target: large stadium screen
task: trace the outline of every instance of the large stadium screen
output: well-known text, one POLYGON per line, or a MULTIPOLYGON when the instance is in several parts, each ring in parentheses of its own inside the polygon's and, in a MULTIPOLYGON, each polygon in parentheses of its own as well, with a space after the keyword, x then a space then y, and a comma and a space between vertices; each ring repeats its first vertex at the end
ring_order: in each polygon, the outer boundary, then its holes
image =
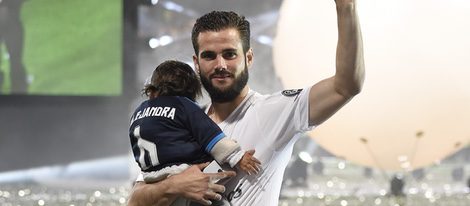
POLYGON ((0 0, 0 95, 83 96, 121 96, 123 75, 122 66, 122 0, 0 0))

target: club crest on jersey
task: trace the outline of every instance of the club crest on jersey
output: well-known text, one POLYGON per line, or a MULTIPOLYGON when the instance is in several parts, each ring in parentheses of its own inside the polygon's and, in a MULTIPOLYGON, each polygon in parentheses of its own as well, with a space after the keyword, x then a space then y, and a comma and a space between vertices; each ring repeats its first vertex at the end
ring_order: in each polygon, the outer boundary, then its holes
POLYGON ((282 95, 290 97, 290 96, 294 96, 300 93, 303 89, 292 89, 290 90, 286 90, 282 91, 282 95))

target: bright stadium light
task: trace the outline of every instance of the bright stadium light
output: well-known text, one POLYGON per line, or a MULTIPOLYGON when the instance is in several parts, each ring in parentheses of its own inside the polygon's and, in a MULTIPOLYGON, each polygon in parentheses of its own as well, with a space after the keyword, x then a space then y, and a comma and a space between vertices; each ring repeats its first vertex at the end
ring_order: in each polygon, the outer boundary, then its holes
POLYGON ((271 37, 265 35, 261 35, 256 38, 259 43, 266 45, 272 45, 272 43, 273 41, 271 37))
POLYGON ((313 160, 310 154, 304 151, 303 151, 298 154, 298 155, 301 160, 307 163, 312 163, 313 160))
POLYGON ((165 46, 173 42, 173 38, 171 36, 165 35, 163 36, 161 36, 159 42, 160 42, 160 46, 165 46))
POLYGON ((176 3, 169 1, 163 3, 164 8, 166 8, 168 10, 178 12, 180 13, 184 11, 184 7, 176 3))
POLYGON ((154 49, 159 46, 160 46, 160 40, 156 38, 151 38, 148 43, 151 48, 154 49))

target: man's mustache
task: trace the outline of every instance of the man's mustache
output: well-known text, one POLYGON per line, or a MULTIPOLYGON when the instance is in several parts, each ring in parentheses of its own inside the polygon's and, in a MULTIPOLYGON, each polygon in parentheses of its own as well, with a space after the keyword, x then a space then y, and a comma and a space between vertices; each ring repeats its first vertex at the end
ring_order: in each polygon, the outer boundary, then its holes
POLYGON ((225 69, 216 69, 213 74, 212 73, 209 77, 211 78, 220 77, 229 77, 233 76, 233 74, 229 72, 225 69))

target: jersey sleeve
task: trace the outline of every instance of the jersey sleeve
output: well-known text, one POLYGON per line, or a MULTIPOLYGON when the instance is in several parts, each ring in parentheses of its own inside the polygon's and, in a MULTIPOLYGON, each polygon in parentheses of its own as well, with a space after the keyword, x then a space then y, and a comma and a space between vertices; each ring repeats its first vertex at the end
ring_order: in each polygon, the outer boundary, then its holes
POLYGON ((309 95, 310 87, 306 88, 293 90, 286 90, 265 96, 257 101, 255 105, 257 113, 256 118, 257 123, 265 137, 263 139, 268 140, 267 143, 272 144, 276 149, 285 145, 297 134, 312 130, 314 126, 310 126, 308 122, 309 106, 309 95))
POLYGON ((193 136, 199 143, 203 148, 205 152, 210 153, 213 148, 221 139, 225 137, 225 135, 217 124, 210 119, 204 112, 200 107, 190 100, 183 97, 179 99, 182 103, 187 117, 187 127, 191 132, 193 136))

